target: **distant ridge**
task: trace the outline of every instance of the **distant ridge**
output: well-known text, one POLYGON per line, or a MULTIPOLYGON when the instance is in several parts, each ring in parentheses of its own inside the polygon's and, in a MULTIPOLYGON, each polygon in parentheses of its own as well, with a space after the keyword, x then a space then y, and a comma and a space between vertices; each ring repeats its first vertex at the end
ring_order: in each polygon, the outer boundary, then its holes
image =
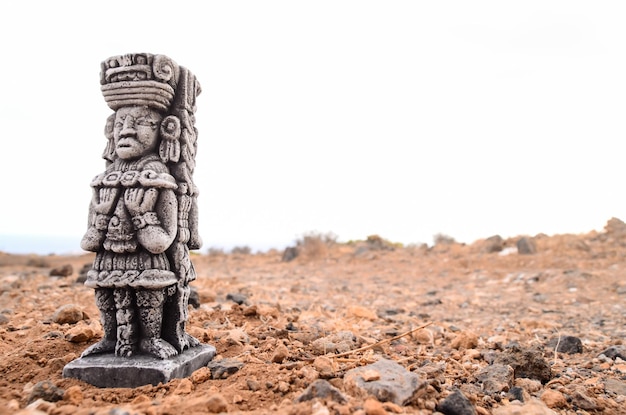
POLYGON ((65 236, 43 235, 20 235, 0 234, 0 251, 13 254, 29 254, 46 255, 51 254, 64 255, 79 254, 86 253, 80 247, 80 236, 65 236))

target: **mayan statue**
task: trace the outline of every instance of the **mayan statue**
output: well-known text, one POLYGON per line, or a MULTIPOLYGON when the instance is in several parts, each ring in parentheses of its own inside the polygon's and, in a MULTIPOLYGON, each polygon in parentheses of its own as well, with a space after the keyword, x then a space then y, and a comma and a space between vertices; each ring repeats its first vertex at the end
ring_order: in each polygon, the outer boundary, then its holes
MULTIPOLYGON (((195 120, 196 98, 200 92, 200 85, 192 73, 165 56, 137 53, 111 57, 101 64, 101 89, 106 103, 114 112, 107 120, 105 130, 107 144, 103 154, 106 169, 91 181, 93 196, 89 207, 88 228, 81 242, 82 249, 97 253, 85 284, 95 290, 95 301, 100 311, 104 337, 82 353, 81 359, 106 355, 122 361, 138 356, 155 360, 171 359, 191 350, 208 348, 185 331, 190 284, 196 277, 189 250, 200 248, 201 242, 198 232, 197 189, 193 181, 197 143, 195 120)), ((214 348, 208 345, 209 351, 201 359, 203 365, 214 355, 214 348)), ((71 377, 82 377, 66 367, 64 374, 71 377)))

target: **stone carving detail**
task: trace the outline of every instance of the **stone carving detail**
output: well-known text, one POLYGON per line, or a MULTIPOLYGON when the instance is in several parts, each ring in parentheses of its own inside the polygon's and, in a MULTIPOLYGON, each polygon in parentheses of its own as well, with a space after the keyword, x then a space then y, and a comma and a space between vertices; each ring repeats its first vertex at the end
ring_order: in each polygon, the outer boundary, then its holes
POLYGON ((190 284, 196 276, 189 254, 189 249, 197 249, 202 245, 198 234, 197 189, 193 181, 197 143, 195 120, 196 98, 201 91, 199 83, 191 72, 165 56, 139 53, 111 57, 101 64, 101 89, 106 102, 115 113, 108 118, 105 129, 107 144, 103 154, 107 168, 91 182, 93 194, 89 210, 88 228, 81 242, 83 250, 97 252, 85 284, 94 289, 104 331, 104 338, 84 351, 83 356, 114 352, 116 356, 127 357, 137 354, 145 354, 164 359, 180 354, 186 349, 199 346, 200 342, 185 332, 190 284))

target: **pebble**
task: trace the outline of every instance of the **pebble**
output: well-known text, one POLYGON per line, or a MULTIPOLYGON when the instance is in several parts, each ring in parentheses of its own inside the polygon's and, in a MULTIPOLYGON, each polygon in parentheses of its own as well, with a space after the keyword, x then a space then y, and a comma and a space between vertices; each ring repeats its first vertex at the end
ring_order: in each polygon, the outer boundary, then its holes
POLYGON ((237 360, 236 359, 223 359, 211 361, 207 366, 210 370, 212 379, 225 379, 236 372, 243 367, 243 363, 237 360))
POLYGON ((178 385, 174 391, 174 394, 181 395, 185 395, 190 394, 193 390, 193 385, 192 381, 186 378, 182 378, 184 379, 181 379, 178 385))
POLYGON ((311 346, 316 354, 341 353, 350 351, 358 347, 359 345, 357 337, 350 331, 339 331, 341 332, 334 333, 328 336, 320 338, 312 342, 311 346))
POLYGON ((281 363, 286 359, 289 357, 289 351, 287 347, 282 343, 279 343, 279 344, 276 348, 271 358, 271 362, 276 363, 281 363))
POLYGON ((344 386, 346 391, 355 396, 365 397, 371 396, 383 402, 388 401, 392 402, 398 405, 404 405, 408 403, 419 390, 427 386, 427 382, 419 377, 416 373, 407 371, 402 365, 394 361, 382 358, 375 363, 349 370, 344 376, 344 386), (363 380, 362 372, 368 373, 372 371, 380 373, 380 379, 370 381, 363 380))
POLYGON ((65 391, 57 386, 52 382, 47 380, 36 383, 33 387, 28 398, 28 402, 29 404, 39 399, 49 402, 56 402, 62 399, 64 395, 65 391))
POLYGON ((369 398, 364 401, 363 408, 365 411, 366 415, 387 415, 388 413, 383 406, 383 404, 375 399, 369 398))
POLYGON ((325 400, 329 399, 339 403, 343 403, 347 402, 346 397, 342 394, 340 390, 333 386, 327 381, 322 379, 318 379, 308 386, 302 394, 296 398, 295 402, 300 402, 309 401, 317 398, 325 400))
POLYGON ((239 293, 230 293, 226 295, 226 300, 229 300, 234 302, 239 305, 243 305, 247 300, 247 296, 243 294, 239 293))
POLYGON ((463 393, 458 390, 456 390, 449 395, 442 401, 436 405, 436 410, 446 415, 476 415, 476 411, 474 407, 467 397, 463 393))
POLYGON ((54 313, 52 317, 52 321, 58 324, 74 324, 84 319, 84 314, 82 310, 79 306, 72 304, 67 304, 58 308, 54 313))
POLYGON ((505 406, 500 407, 493 410, 493 415, 556 415, 556 413, 540 401, 535 399, 530 402, 525 404, 518 405, 512 404, 505 406))
POLYGON ((88 325, 81 325, 70 328, 65 334, 65 339, 73 343, 79 343, 86 342, 94 338, 95 333, 92 327, 88 325))
POLYGON ((49 274, 50 276, 67 277, 73 274, 73 268, 71 264, 64 264, 64 265, 57 267, 51 269, 49 274))
POLYGON ((560 392, 552 389, 546 389, 541 395, 540 399, 550 408, 566 408, 568 405, 566 397, 560 392))
POLYGON ((205 382, 211 378, 211 370, 207 367, 203 367, 193 372, 191 376, 191 379, 194 384, 200 384, 205 382))
POLYGON ((453 349, 461 350, 462 349, 473 349, 477 347, 479 339, 478 335, 472 332, 461 332, 453 339, 450 345, 453 349))
POLYGON ((603 355, 611 359, 615 359, 618 357, 624 360, 626 360, 626 347, 621 345, 617 345, 619 346, 611 346, 599 354, 603 355))
POLYGON ((581 339, 577 337, 573 336, 562 336, 553 338, 547 343, 546 347, 552 350, 556 348, 556 352, 569 354, 582 353, 583 351, 583 347, 581 339))
POLYGON ((498 364, 493 364, 482 369, 476 374, 476 378, 482 385, 484 392, 490 395, 498 394, 501 392, 508 392, 514 383, 514 371, 512 367, 508 365, 498 364))
POLYGON ((509 365, 513 368, 515 378, 528 378, 538 380, 543 383, 548 382, 552 376, 550 366, 543 356, 543 352, 537 348, 523 348, 519 346, 511 346, 495 358, 494 363, 509 365))

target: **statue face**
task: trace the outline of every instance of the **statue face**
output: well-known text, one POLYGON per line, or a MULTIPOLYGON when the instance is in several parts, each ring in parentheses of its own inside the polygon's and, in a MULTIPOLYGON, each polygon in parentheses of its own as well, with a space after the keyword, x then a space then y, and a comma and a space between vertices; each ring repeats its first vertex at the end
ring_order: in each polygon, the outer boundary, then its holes
POLYGON ((117 110, 115 118, 114 129, 114 137, 115 151, 118 157, 125 160, 129 160, 136 159, 155 151, 157 147, 159 135, 159 128, 162 117, 160 113, 147 107, 135 106, 137 107, 124 107, 117 110))

